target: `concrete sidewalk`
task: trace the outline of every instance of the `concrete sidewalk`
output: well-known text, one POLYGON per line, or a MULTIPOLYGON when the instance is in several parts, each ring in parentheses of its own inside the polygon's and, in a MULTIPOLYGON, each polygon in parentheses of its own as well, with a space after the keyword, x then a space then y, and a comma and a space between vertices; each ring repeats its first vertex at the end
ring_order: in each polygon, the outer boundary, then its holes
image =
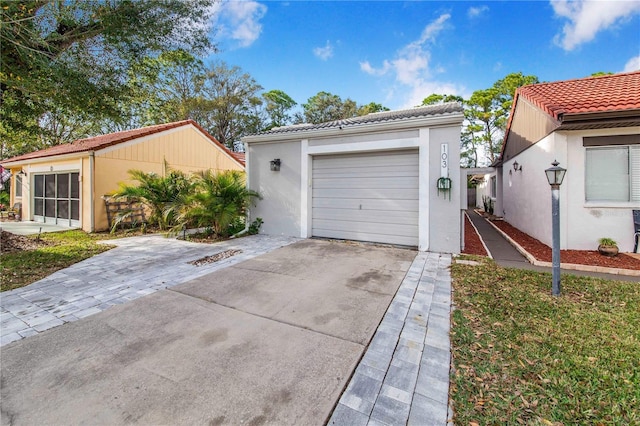
MULTIPOLYGON (((533 265, 512 245, 484 218, 476 213, 472 210, 467 210, 467 214, 484 242, 491 255, 499 266, 530 270, 540 272, 551 273, 553 268, 533 265)), ((561 274, 565 274, 581 276, 587 276, 611 280, 632 281, 638 281, 638 277, 621 275, 574 270, 569 270, 561 269, 561 274)))
POLYGON ((53 224, 30 221, 18 221, 8 220, 0 222, 0 229, 7 232, 18 235, 36 235, 40 233, 67 231, 77 229, 53 224))

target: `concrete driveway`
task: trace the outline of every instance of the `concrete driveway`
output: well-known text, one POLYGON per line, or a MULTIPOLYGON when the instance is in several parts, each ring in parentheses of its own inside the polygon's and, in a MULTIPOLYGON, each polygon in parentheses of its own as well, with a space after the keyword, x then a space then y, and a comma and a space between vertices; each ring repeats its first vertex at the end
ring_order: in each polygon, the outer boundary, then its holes
POLYGON ((155 424, 324 424, 417 253, 409 250, 313 240, 304 240, 264 255, 113 308, 92 316, 2 347, 1 424, 119 424, 130 423, 155 424))

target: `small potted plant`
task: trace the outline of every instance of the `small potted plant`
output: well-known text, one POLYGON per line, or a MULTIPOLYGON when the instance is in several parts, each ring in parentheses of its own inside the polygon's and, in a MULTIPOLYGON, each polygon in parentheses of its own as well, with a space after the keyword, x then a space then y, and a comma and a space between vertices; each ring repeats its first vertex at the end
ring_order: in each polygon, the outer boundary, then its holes
POLYGON ((612 257, 617 255, 619 251, 617 244, 617 242, 610 238, 601 238, 597 241, 599 241, 598 252, 603 255, 612 257))

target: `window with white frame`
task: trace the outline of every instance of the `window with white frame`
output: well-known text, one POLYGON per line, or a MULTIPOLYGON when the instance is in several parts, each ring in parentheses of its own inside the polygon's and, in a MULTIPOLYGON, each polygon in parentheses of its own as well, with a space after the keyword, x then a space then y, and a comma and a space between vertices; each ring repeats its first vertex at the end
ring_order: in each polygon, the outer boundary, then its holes
POLYGON ((585 185, 586 201, 600 201, 623 202, 640 201, 640 145, 624 146, 590 147, 586 148, 586 172, 585 185))
POLYGON ((18 174, 15 177, 15 197, 22 197, 22 175, 18 174))

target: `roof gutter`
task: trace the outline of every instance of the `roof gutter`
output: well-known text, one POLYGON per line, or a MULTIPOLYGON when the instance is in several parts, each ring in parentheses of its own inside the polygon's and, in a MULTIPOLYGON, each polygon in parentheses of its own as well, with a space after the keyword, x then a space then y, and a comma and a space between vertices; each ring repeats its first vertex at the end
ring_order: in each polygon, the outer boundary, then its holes
POLYGON ((57 161, 61 160, 83 158, 93 154, 93 151, 80 151, 74 153, 54 155, 41 157, 23 159, 21 160, 9 162, 0 162, 3 167, 13 167, 20 166, 28 164, 33 164, 44 163, 52 161, 57 161))
POLYGON ((579 121, 606 120, 626 119, 633 118, 637 119, 640 118, 640 109, 631 109, 633 110, 615 111, 601 111, 586 113, 564 113, 558 115, 559 121, 563 123, 579 121))
POLYGON ((246 143, 266 143, 279 142, 287 140, 295 140, 327 137, 358 134, 367 132, 384 131, 390 131, 412 129, 419 127, 427 127, 442 126, 462 123, 465 115, 461 112, 455 112, 444 115, 425 117, 411 118, 383 121, 374 123, 354 124, 347 124, 335 127, 314 129, 302 129, 279 133, 269 133, 256 135, 246 136, 240 139, 246 143))

